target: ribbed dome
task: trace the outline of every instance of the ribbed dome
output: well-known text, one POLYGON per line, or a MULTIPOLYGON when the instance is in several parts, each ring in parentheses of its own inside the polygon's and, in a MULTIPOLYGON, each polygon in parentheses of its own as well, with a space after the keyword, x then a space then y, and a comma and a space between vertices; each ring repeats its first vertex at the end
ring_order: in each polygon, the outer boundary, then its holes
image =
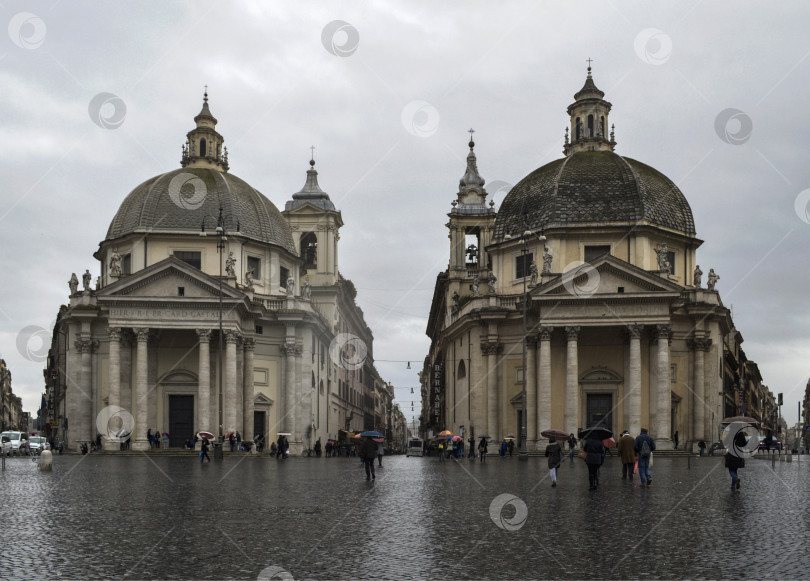
POLYGON ((529 174, 511 189, 500 206, 496 220, 494 238, 499 241, 505 234, 518 235, 524 230, 524 213, 528 220, 528 227, 534 231, 557 226, 572 226, 590 224, 632 225, 641 221, 676 230, 691 236, 696 233, 690 206, 678 187, 668 178, 653 168, 632 159, 622 157, 611 151, 577 152, 545 165, 529 174))
POLYGON ((289 226, 273 203, 248 184, 234 175, 213 169, 203 168, 181 168, 152 178, 137 186, 124 200, 109 227, 106 240, 114 240, 132 233, 149 232, 169 232, 186 231, 190 234, 197 234, 206 215, 206 228, 213 229, 221 206, 226 223, 226 229, 234 231, 238 222, 241 235, 260 242, 277 245, 292 253, 297 254, 289 226))

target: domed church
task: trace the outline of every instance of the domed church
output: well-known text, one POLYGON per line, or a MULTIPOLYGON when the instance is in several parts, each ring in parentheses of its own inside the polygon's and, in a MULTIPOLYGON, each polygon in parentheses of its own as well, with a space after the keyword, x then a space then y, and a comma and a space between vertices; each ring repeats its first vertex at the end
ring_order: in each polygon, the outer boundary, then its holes
POLYGON ((180 446, 201 430, 218 436, 238 431, 244 440, 258 439, 268 447, 278 432, 287 432, 291 453, 338 436, 341 430, 380 429, 384 418, 376 417, 373 403, 390 391, 374 369, 371 332, 355 302, 355 287, 339 273, 338 242, 343 218, 319 183, 312 159, 303 188, 287 201, 283 212, 254 187, 230 173, 228 153, 209 107, 207 90, 199 113, 182 149, 181 167, 146 180, 125 197, 94 257, 100 262, 100 277, 93 283, 89 268, 82 277, 71 276, 69 304, 60 308, 46 376, 58 415, 51 437, 67 442, 72 450, 101 434, 108 449, 119 449, 119 443, 108 427, 114 418, 129 434, 133 450, 149 449, 148 433, 168 434, 170 446, 180 446))
POLYGON ((432 345, 422 373, 423 428, 488 435, 496 439, 519 437, 525 412, 527 450, 542 451, 548 441, 539 434, 550 428, 576 434, 579 429, 602 425, 617 434, 626 429, 634 436, 647 427, 661 449, 670 449, 677 430, 681 444, 711 437, 721 417, 723 339, 734 327, 715 287, 719 277, 711 269, 704 278, 696 256, 699 245, 690 204, 676 185, 657 169, 616 153, 615 131, 609 120, 612 106, 595 84, 589 66, 585 83, 567 109, 571 124, 566 130, 562 158, 534 170, 512 187, 496 212, 478 170, 473 140, 469 144, 467 166, 448 216, 450 251, 448 269, 437 276, 427 330, 432 345))

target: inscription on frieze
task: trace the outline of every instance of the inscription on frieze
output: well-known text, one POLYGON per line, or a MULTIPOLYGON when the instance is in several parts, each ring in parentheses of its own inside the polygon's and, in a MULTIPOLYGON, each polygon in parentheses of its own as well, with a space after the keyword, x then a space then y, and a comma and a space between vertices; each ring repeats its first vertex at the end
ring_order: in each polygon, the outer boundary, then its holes
POLYGON ((110 317, 114 318, 135 319, 174 319, 197 320, 217 320, 219 316, 218 311, 206 310, 180 309, 161 309, 139 308, 110 308, 110 317))

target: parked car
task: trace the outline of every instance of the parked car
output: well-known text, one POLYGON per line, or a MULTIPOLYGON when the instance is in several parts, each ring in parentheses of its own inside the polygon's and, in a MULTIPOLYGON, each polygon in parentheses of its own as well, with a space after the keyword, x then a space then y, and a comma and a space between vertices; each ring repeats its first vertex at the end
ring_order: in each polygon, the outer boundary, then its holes
MULTIPOLYGON (((783 447, 781 440, 774 436, 771 442, 770 450, 774 450, 781 451, 783 447)), ((759 436, 759 450, 767 450, 768 448, 765 442, 766 436, 759 436)))
POLYGON ((0 439, 7 437, 11 446, 7 449, 3 444, 3 452, 7 455, 20 454, 20 448, 21 442, 24 446, 24 441, 27 440, 27 433, 16 431, 8 431, 0 433, 0 439))
POLYGON ((30 436, 28 440, 31 453, 36 455, 40 454, 44 450, 50 450, 50 446, 46 438, 42 436, 30 436))
POLYGON ((11 442, 10 438, 6 433, 2 433, 0 437, 0 447, 1 445, 0 452, 4 455, 10 455, 11 451, 11 442))

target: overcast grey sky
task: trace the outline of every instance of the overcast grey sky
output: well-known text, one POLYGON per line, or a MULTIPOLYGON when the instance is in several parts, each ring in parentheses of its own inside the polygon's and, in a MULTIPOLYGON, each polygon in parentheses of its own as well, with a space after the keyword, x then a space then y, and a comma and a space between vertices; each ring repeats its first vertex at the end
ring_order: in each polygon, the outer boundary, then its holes
POLYGON ((430 344, 424 333, 436 274, 446 268, 449 251, 445 221, 465 166, 469 128, 474 127, 479 170, 501 201, 507 188, 538 167, 561 156, 567 106, 585 79, 586 58, 593 58, 593 79, 612 104, 618 153, 654 166, 676 182, 692 206, 698 236, 705 241, 697 256, 704 271, 713 266, 721 278, 717 287, 745 341, 743 347, 774 393, 785 392, 784 414, 792 425, 810 370, 810 316, 807 308, 810 189, 808 90, 810 83, 810 6, 805 2, 507 2, 155 2, 3 2, 0 12, 7 33, 0 33, 0 147, 2 182, 0 214, 0 356, 8 362, 26 410, 35 411, 43 388, 43 360, 56 312, 67 299, 69 274, 100 270, 93 256, 123 198, 144 179, 179 167, 180 147, 200 108, 204 84, 209 84, 210 105, 229 150, 231 170, 281 207, 303 185, 312 144, 321 186, 342 212, 341 271, 357 285, 359 303, 375 336, 374 353, 381 375, 395 384, 400 403, 418 397, 417 372, 430 344))

